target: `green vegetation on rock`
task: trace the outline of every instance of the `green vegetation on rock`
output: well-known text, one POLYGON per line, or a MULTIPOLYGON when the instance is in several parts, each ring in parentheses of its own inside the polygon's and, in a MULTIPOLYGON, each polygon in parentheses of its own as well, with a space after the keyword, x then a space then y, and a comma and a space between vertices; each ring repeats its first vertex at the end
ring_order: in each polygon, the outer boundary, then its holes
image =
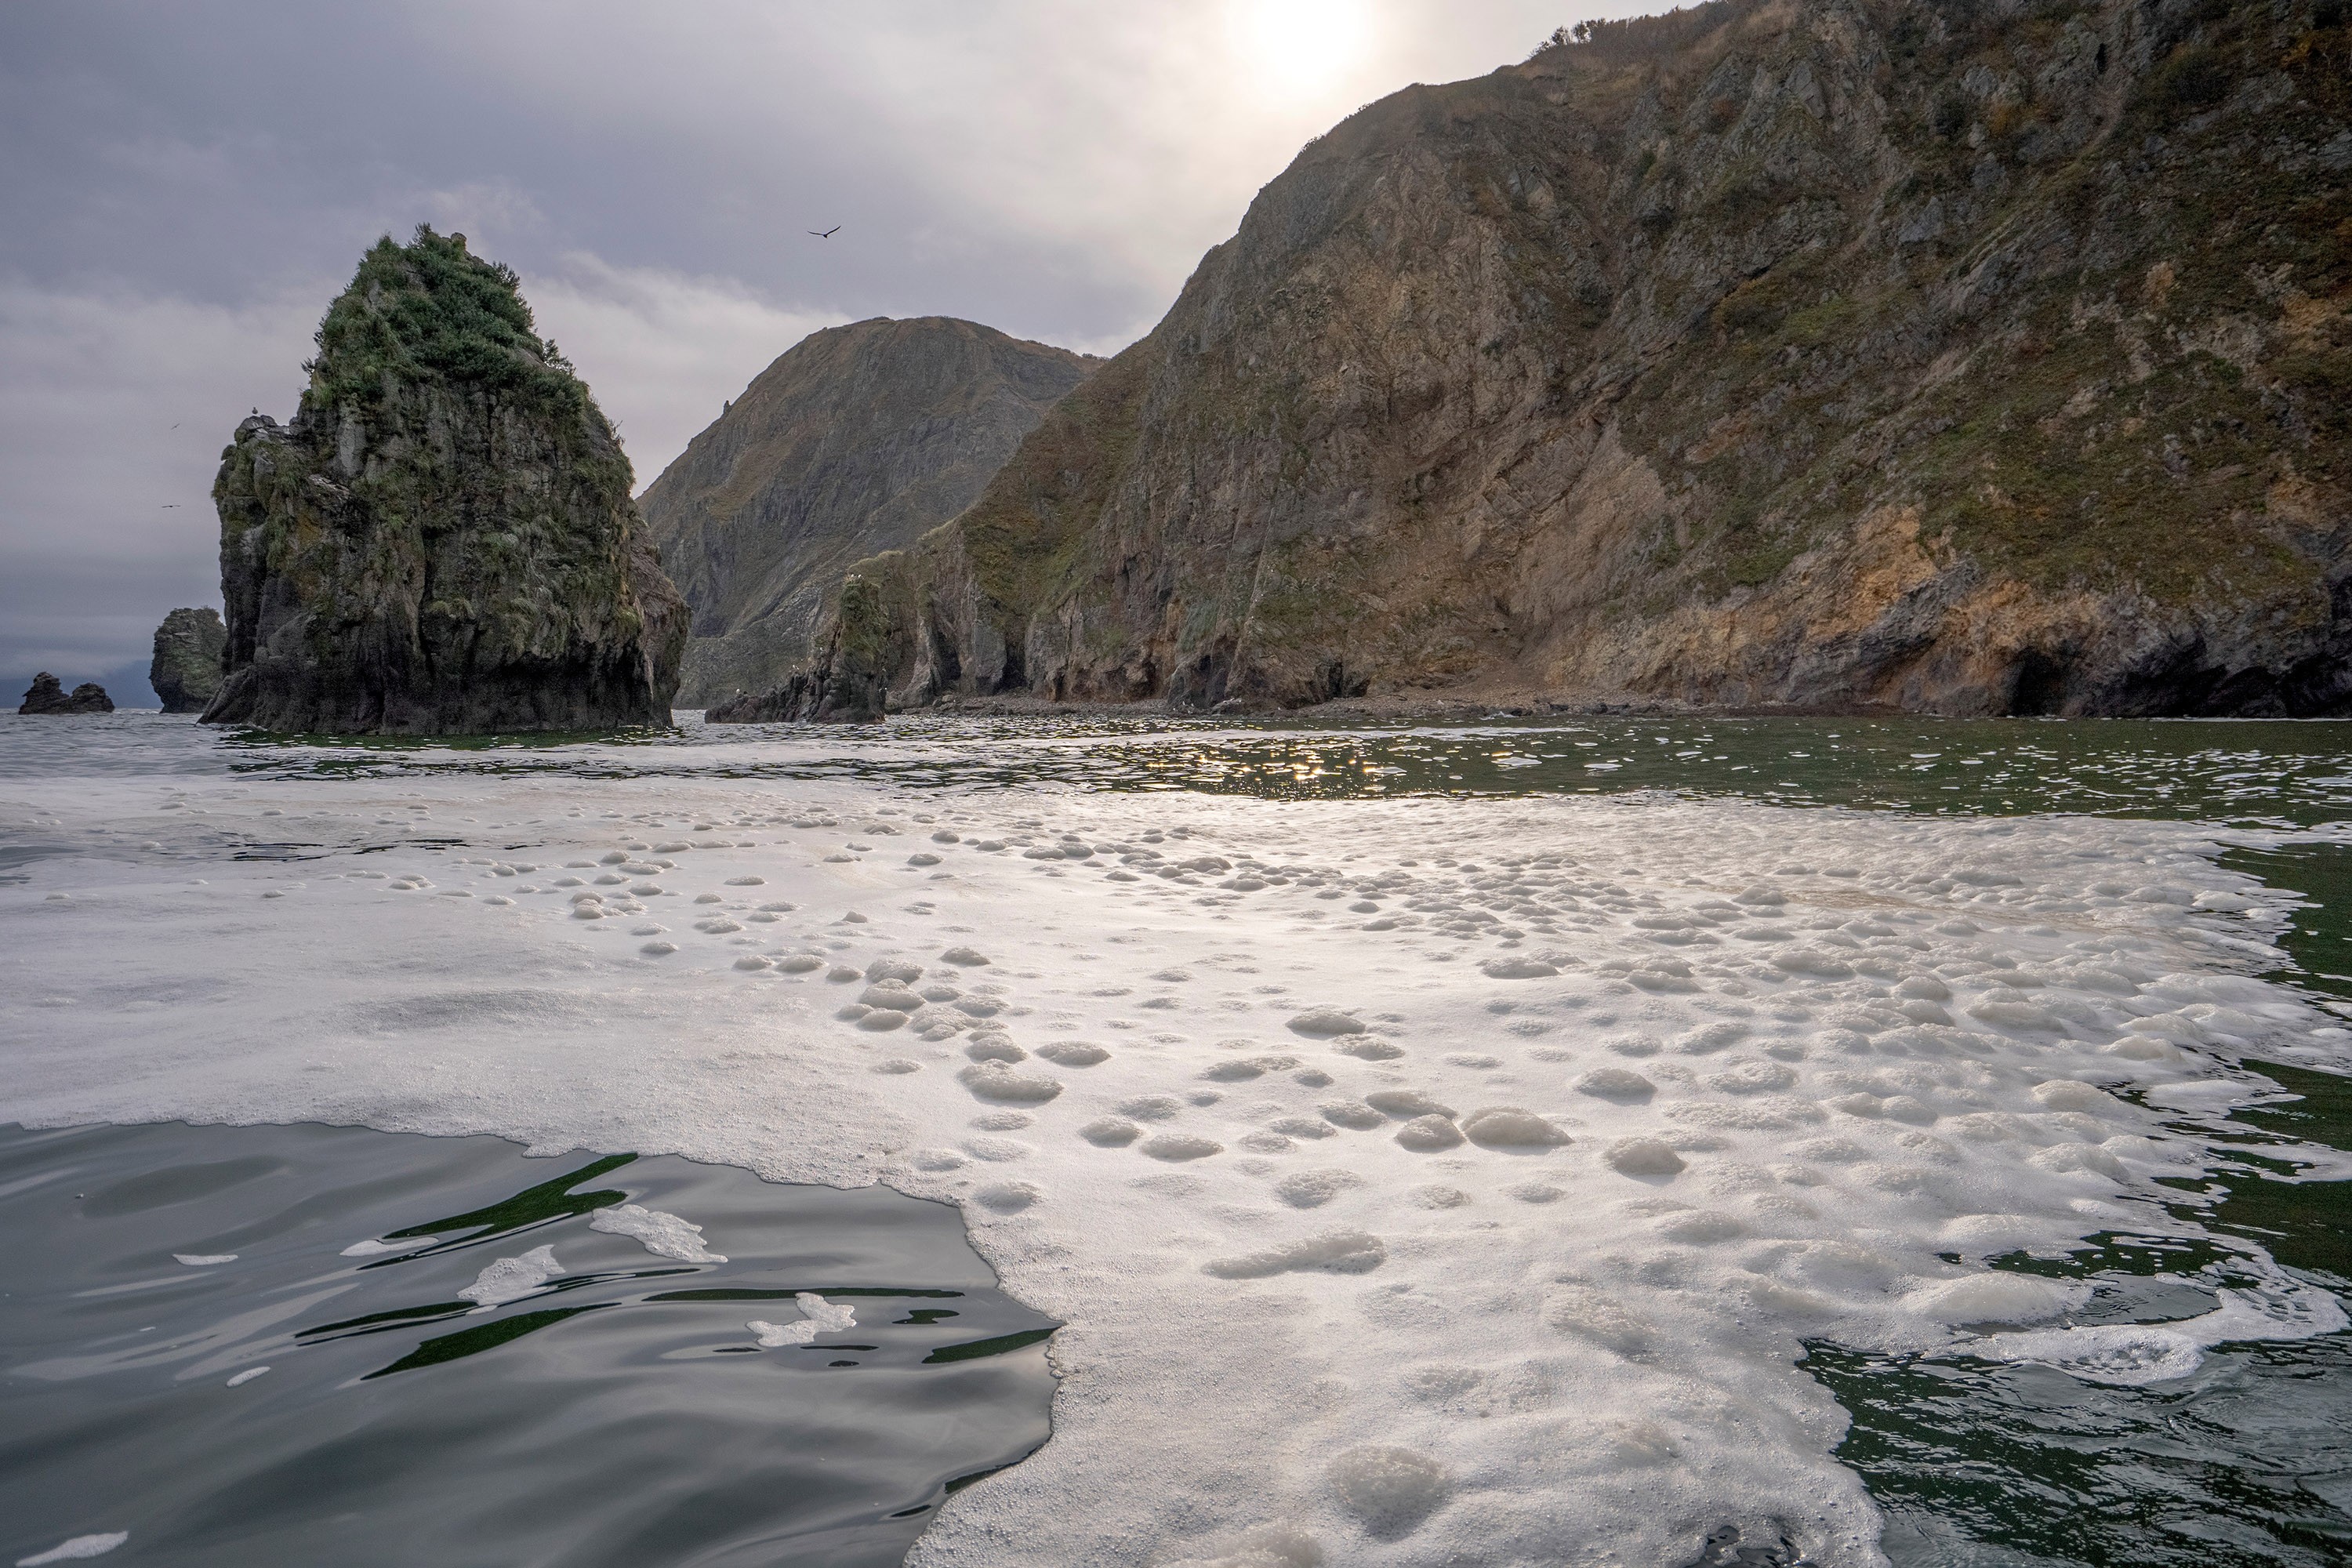
POLYGON ((240 425, 215 481, 227 637, 224 679, 205 719, 283 731, 454 733, 589 729, 666 721, 686 627, 684 607, 659 566, 631 496, 633 472, 614 432, 570 366, 537 335, 512 270, 470 255, 463 237, 421 227, 410 245, 380 240, 324 317, 307 389, 290 426, 257 415, 240 425))

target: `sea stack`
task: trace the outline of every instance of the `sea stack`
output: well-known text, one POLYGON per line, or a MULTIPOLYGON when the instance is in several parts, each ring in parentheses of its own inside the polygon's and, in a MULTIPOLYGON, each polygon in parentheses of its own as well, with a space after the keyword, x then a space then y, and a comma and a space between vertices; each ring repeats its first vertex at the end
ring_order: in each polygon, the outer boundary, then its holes
POLYGON ((18 709, 19 715, 68 715, 111 712, 115 707, 101 685, 85 681, 68 694, 56 676, 47 671, 38 672, 18 709))
POLYGON ((707 708, 739 691, 764 691, 807 658, 819 616, 850 564, 884 551, 904 549, 966 508, 1050 408, 1087 375, 1097 360, 962 320, 932 318, 869 320, 812 333, 765 369, 646 490, 642 508, 667 572, 682 591, 693 616, 678 698, 684 706, 707 708))
POLYGON ((239 425, 215 479, 226 631, 225 678, 204 720, 287 731, 441 734, 583 730, 667 722, 687 625, 684 604, 663 573, 632 498, 633 470, 613 430, 568 363, 539 335, 512 269, 470 255, 464 237, 421 226, 409 245, 381 239, 324 317, 301 404, 288 426, 257 413, 239 425))
POLYGON ((218 612, 208 606, 171 610, 154 634, 150 679, 166 713, 201 713, 211 701, 221 684, 221 657, 226 642, 226 628, 218 612))

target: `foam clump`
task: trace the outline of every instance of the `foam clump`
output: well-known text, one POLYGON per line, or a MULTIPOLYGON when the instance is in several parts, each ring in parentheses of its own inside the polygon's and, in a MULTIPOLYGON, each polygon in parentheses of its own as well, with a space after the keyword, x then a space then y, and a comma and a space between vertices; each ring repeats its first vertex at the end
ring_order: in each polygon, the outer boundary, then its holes
POLYGON ((1940 1321, 1957 1324, 2032 1322, 2058 1315, 2084 1296, 2083 1289, 2026 1275, 1990 1270, 1915 1292, 1906 1304, 1914 1310, 1940 1321))
POLYGON ((1323 1568, 1327 1557, 1313 1537, 1287 1527, 1273 1526, 1245 1532, 1218 1550, 1215 1556, 1181 1558, 1161 1564, 1160 1568, 1323 1568))
POLYGON ((1448 1500, 1454 1486, 1450 1472, 1435 1459, 1412 1450, 1385 1446, 1361 1446, 1343 1451, 1327 1466, 1326 1475, 1339 1503, 1378 1538, 1394 1538, 1412 1532, 1448 1500))
POLYGON ((1685 1163, 1670 1145, 1657 1139, 1638 1137, 1620 1140, 1611 1144, 1601 1157, 1609 1166, 1622 1174, 1639 1177, 1660 1177, 1675 1175, 1685 1168, 1685 1163))
POLYGON ((1343 1012, 1330 1009, 1318 1009, 1294 1016, 1286 1024, 1293 1032, 1312 1037, 1325 1037, 1357 1035, 1364 1032, 1365 1026, 1361 1020, 1343 1012))
POLYGON ((1540 1312, 1544 1324, 1555 1331, 1586 1340, 1623 1357, 1638 1356, 1650 1349, 1655 1341, 1652 1329, 1614 1297, 1596 1288, 1577 1282, 1565 1282, 1547 1294, 1540 1312))
POLYGON ((530 1295, 563 1272, 550 1245, 541 1245, 516 1257, 499 1258, 480 1270, 474 1283, 456 1292, 460 1299, 473 1301, 482 1308, 492 1308, 530 1295))
POLYGON ((1015 1072, 1000 1061, 982 1061, 961 1070, 957 1076, 977 1100, 1001 1103, 1040 1103, 1053 1100, 1063 1091, 1063 1085, 1053 1079, 1015 1072))
POLYGON ((1295 1207, 1307 1208, 1320 1206, 1351 1189, 1364 1184, 1364 1179, 1349 1170, 1327 1169, 1296 1173, 1283 1178, 1275 1184, 1274 1192, 1282 1201, 1295 1207))
POLYGON ((624 1204, 598 1209, 589 1222, 592 1230, 625 1237, 637 1241, 647 1252, 680 1261, 700 1263, 724 1263, 728 1258, 710 1251, 702 1241, 702 1227, 677 1215, 632 1204, 624 1204))
POLYGON ((1597 1098, 1622 1103, 1645 1102, 1656 1093, 1656 1085, 1646 1077, 1626 1068, 1603 1068, 1584 1074, 1574 1086, 1579 1092, 1597 1098))
POLYGON ((1351 1274, 1370 1272, 1387 1260, 1387 1250, 1378 1237, 1360 1231, 1344 1231, 1305 1238, 1242 1256, 1211 1260, 1202 1266, 1202 1272, 1226 1280, 1260 1279, 1294 1271, 1314 1271, 1351 1274))
POLYGON ((1027 1208, 1044 1199, 1044 1192, 1033 1184, 1014 1181, 983 1184, 973 1192, 973 1199, 983 1207, 999 1214, 1013 1214, 1027 1208))
POLYGON ((1438 1152, 1459 1146, 1464 1141, 1464 1133, 1450 1118, 1436 1113, 1415 1118, 1399 1128, 1393 1141, 1404 1148, 1418 1152, 1438 1152))
POLYGON ((1211 1157, 1223 1152, 1223 1145, 1211 1139, 1186 1133, 1161 1133, 1144 1140, 1139 1146, 1139 1152, 1153 1159, 1172 1163, 1189 1162, 1211 1157))
POLYGON ((804 1316, 800 1320, 784 1325, 761 1320, 749 1321, 745 1326, 754 1333, 761 1348, 772 1349, 812 1344, 820 1333, 846 1331, 856 1324, 854 1307, 828 1302, 821 1294, 804 1291, 796 1293, 795 1304, 804 1316))
POLYGON ((1557 1147, 1570 1142, 1569 1135, 1553 1123, 1531 1112, 1515 1107, 1498 1107, 1477 1110, 1461 1122, 1460 1131, 1472 1143, 1489 1148, 1538 1149, 1557 1147))
POLYGON ((124 1544, 130 1538, 129 1531, 87 1534, 70 1538, 46 1551, 16 1560, 16 1568, 43 1568, 51 1563, 91 1559, 110 1552, 124 1544))

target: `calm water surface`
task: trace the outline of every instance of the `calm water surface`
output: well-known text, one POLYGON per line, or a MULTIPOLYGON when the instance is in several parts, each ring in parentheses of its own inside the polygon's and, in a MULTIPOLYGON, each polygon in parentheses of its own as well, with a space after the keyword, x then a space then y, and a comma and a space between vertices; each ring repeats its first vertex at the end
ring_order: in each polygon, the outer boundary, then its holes
POLYGON ((1024 1456, 1045 1439, 1052 1383, 1042 1343, 1056 1326, 999 1292, 952 1208, 887 1191, 776 1185, 738 1170, 628 1154, 527 1160, 515 1143, 316 1126, 228 1128, 171 1124, 0 1132, 0 1563, 37 1554, 78 1537, 129 1532, 117 1561, 185 1565, 769 1565, 877 1568, 898 1563, 944 1495, 1024 1456), (592 1222, 625 1203, 691 1220, 723 1262, 667 1258, 592 1222), (794 1323, 802 1290, 853 1310, 853 1326, 766 1349, 748 1322, 794 1323), (485 1268, 545 1246, 555 1268, 504 1302, 466 1299, 485 1268))

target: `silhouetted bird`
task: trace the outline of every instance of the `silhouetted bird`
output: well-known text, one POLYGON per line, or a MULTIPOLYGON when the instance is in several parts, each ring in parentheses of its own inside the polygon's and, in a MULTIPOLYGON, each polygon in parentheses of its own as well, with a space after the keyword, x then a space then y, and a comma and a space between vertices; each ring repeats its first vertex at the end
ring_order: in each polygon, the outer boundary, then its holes
POLYGON ((833 228, 824 231, 805 231, 816 237, 828 238, 833 233, 837 232, 842 226, 836 225, 833 228))

